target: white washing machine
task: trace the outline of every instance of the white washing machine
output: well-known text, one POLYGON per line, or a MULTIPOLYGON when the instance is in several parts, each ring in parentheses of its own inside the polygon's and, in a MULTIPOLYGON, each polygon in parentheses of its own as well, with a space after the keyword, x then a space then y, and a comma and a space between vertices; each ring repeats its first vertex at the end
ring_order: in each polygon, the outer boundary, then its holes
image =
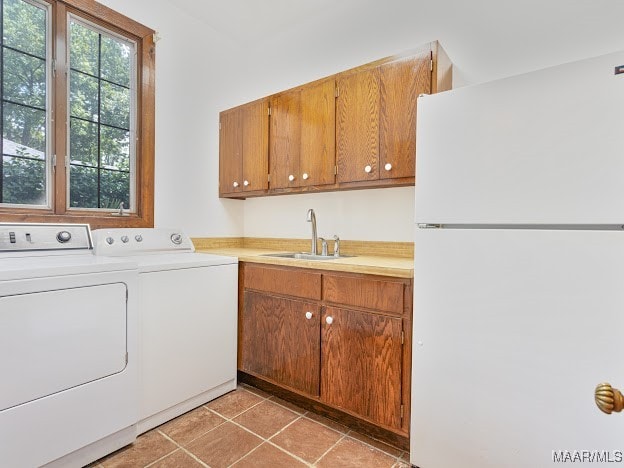
POLYGON ((92 252, 92 241, 88 225, 16 224, 1 223, 0 228, 0 466, 14 468, 44 466, 74 467, 82 466, 132 442, 136 439, 138 370, 137 359, 137 266, 129 259, 96 258, 92 252))
POLYGON ((139 270, 139 347, 140 351, 139 434, 236 388, 237 320, 238 286, 238 258, 197 253, 189 237, 179 230, 165 229, 125 229, 94 230, 95 252, 97 256, 121 256, 137 261, 139 270))

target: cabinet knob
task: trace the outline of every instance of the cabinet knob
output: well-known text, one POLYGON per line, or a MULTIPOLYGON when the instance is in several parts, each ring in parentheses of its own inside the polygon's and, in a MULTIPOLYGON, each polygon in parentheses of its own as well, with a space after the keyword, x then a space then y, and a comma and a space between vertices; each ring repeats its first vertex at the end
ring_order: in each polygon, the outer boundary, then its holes
POLYGON ((386 163, 384 167, 386 171, 390 171, 392 168, 392 164, 390 163, 386 163))
POLYGON ((249 186, 250 184, 248 180, 244 180, 244 186, 249 186))
POLYGON ((309 178, 309 174, 305 173, 303 173, 302 177, 305 181, 306 180, 309 178))
POLYGON ((312 312, 309 311, 305 313, 305 315, 306 319, 310 320, 313 316, 312 312))
POLYGON ((291 175, 288 176, 288 180, 292 182, 293 181, 295 180, 295 176, 291 174, 291 175))
POLYGON ((327 317, 326 318, 326 322, 329 326, 330 325, 333 323, 333 317, 329 316, 327 317))
POLYGON ((236 181, 234 181, 232 185, 233 185, 234 189, 235 188, 239 187, 239 183, 236 181))
POLYGON ((372 171, 372 167, 370 165, 366 165, 364 169, 364 170, 366 173, 370 173, 372 171))

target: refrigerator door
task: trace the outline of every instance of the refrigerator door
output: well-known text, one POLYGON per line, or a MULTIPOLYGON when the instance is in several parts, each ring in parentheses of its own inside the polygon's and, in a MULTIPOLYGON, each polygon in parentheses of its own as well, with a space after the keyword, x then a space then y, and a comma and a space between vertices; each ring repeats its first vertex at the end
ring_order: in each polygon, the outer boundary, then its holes
POLYGON ((416 235, 414 294, 411 447, 411 463, 421 468, 500 468, 552 467, 569 457, 594 456, 594 460, 622 460, 624 424, 624 414, 605 415, 594 403, 594 387, 605 380, 621 388, 624 384, 624 233, 616 231, 575 231, 418 229, 416 235))
POLYGON ((416 220, 420 223, 610 224, 623 222, 624 214, 624 74, 615 74, 615 67, 624 65, 624 51, 496 81, 418 98, 416 194, 416 220))

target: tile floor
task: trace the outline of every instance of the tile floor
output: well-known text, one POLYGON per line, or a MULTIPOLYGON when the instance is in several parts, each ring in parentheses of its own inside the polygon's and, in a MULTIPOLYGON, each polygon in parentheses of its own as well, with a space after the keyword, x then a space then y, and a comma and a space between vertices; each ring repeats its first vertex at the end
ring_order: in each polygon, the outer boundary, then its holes
POLYGON ((222 468, 228 467, 279 468, 313 467, 326 468, 356 467, 361 468, 409 468, 409 453, 366 437, 330 420, 304 410, 252 387, 240 385, 238 389, 162 425, 140 436, 135 443, 108 456, 90 465, 94 468, 132 468, 136 467, 171 468, 201 467, 222 468))

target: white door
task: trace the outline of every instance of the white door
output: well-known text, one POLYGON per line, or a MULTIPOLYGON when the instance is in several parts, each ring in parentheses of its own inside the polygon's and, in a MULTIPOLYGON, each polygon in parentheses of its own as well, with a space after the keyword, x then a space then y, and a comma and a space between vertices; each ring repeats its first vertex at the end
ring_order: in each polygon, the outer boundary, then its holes
POLYGON ((605 415, 594 404, 594 387, 605 381, 624 388, 624 233, 617 231, 568 231, 417 229, 415 247, 411 463, 421 468, 500 468, 552 467, 576 451, 597 451, 593 457, 616 460, 623 448, 624 414, 605 415))
POLYGON ((504 223, 622 224, 624 206, 624 74, 614 75, 615 66, 624 65, 624 51, 513 77, 418 98, 417 168, 416 173, 416 221, 424 223, 504 223))

